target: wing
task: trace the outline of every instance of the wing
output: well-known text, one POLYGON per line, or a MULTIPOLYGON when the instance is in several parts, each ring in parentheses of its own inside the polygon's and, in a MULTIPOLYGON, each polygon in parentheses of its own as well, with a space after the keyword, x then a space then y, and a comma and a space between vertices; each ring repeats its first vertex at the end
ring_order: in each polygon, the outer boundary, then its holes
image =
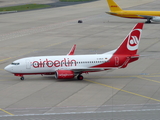
POLYGON ((146 19, 151 19, 156 16, 152 16, 142 15, 137 15, 146 19))
POLYGON ((90 72, 95 72, 107 70, 115 70, 121 68, 119 67, 107 67, 103 68, 105 67, 101 68, 88 68, 83 67, 79 68, 62 68, 57 70, 70 70, 76 73, 78 73, 83 72, 81 73, 90 72))
POLYGON ((74 53, 76 48, 76 44, 74 44, 70 51, 67 55, 74 55, 74 53))

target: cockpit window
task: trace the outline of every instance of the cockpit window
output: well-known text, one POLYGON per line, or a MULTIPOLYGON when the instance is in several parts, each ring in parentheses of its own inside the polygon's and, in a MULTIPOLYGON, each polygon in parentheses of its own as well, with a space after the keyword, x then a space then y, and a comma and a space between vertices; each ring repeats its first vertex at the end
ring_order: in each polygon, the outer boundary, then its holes
POLYGON ((11 63, 11 65, 19 65, 21 63, 11 63))

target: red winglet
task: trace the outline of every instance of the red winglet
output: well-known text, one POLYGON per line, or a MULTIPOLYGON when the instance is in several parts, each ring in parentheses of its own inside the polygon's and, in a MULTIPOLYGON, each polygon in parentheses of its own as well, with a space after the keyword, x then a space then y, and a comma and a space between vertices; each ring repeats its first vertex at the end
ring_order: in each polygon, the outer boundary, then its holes
POLYGON ((76 44, 74 44, 70 51, 67 55, 74 55, 74 53, 76 48, 76 44))

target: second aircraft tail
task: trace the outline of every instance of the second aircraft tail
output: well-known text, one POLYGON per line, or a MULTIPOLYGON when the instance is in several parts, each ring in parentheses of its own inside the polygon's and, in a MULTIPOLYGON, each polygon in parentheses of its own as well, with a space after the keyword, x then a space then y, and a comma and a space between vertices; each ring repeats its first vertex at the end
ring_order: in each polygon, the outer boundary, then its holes
POLYGON ((116 11, 122 11, 122 9, 117 5, 119 4, 117 4, 112 0, 105 0, 108 2, 108 6, 109 6, 111 12, 116 11))

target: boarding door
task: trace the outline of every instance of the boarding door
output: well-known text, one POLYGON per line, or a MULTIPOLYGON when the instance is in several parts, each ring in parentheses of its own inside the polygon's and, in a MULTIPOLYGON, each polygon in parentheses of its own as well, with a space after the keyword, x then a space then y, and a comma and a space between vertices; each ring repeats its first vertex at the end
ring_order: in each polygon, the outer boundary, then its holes
POLYGON ((30 69, 31 67, 30 60, 28 58, 26 61, 26 69, 30 69))

